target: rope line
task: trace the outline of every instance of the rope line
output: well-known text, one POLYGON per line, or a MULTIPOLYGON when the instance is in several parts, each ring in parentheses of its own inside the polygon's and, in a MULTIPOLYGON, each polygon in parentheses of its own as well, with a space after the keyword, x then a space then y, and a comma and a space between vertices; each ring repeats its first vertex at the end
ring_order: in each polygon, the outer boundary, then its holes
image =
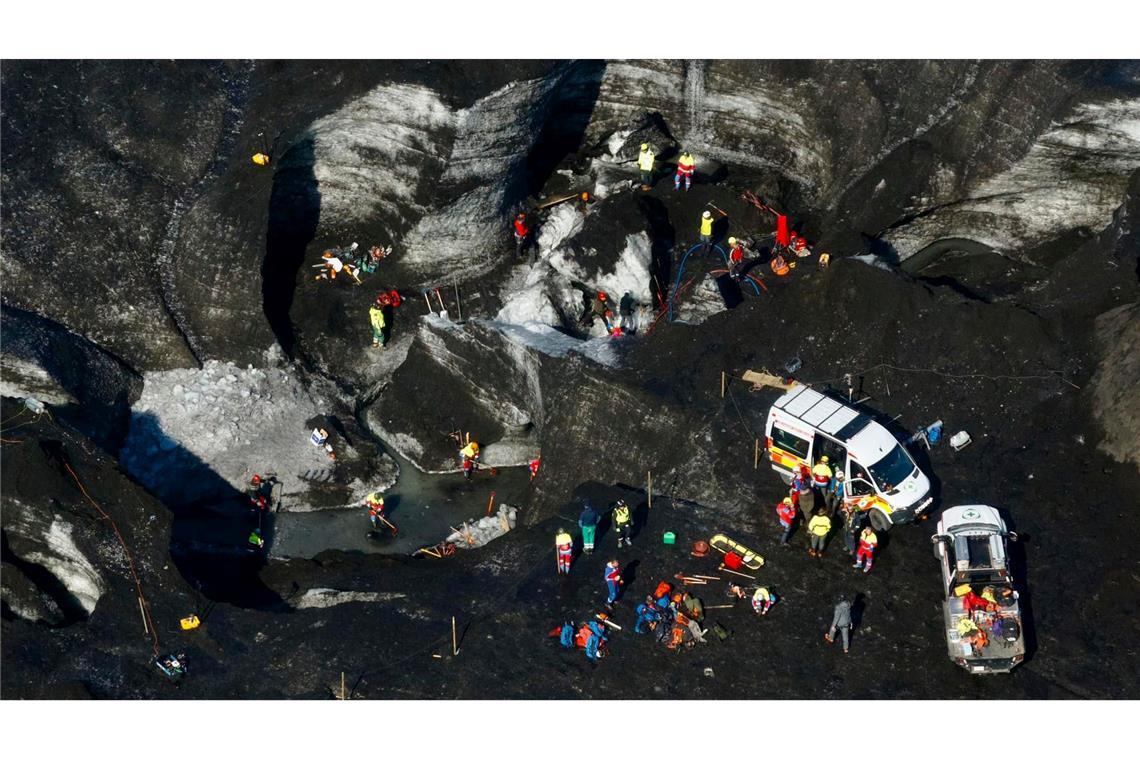
POLYGON ((90 495, 69 463, 64 461, 64 466, 88 501, 111 526, 123 549, 133 579, 142 608, 144 617, 152 638, 152 646, 155 658, 159 656, 159 643, 156 629, 151 616, 149 603, 144 596, 140 579, 136 570, 133 558, 122 535, 115 522, 99 505, 90 495))

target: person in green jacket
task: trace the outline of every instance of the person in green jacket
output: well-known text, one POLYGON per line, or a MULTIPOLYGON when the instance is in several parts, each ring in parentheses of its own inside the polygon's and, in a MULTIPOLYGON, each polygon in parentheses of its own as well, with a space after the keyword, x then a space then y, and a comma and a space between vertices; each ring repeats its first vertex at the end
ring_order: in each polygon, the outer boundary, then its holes
POLYGON ((828 535, 831 531, 832 525, 830 518, 823 514, 822 510, 815 510, 813 516, 808 525, 808 531, 810 543, 809 556, 822 557, 828 535))
POLYGON ((386 346, 387 339, 385 335, 384 330, 386 323, 382 307, 377 302, 370 307, 369 314, 373 337, 373 348, 386 346))

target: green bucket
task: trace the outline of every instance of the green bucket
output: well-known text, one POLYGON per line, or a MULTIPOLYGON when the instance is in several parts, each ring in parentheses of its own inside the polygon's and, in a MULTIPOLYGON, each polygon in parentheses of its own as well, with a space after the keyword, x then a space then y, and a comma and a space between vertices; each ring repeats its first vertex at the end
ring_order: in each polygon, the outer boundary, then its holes
POLYGON ((668 545, 674 545, 676 540, 676 534, 670 531, 663 532, 663 544, 668 545))

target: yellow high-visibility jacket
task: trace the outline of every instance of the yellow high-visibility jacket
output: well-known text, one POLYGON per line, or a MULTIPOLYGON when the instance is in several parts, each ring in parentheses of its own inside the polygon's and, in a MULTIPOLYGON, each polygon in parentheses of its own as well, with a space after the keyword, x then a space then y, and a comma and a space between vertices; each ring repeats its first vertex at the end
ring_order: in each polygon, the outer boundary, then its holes
POLYGON ((832 527, 831 519, 823 515, 817 515, 811 519, 808 525, 809 532, 816 536, 821 537, 826 536, 830 531, 832 527))
POLYGON ((385 320, 382 309, 374 306, 369 309, 370 320, 372 327, 377 330, 382 330, 385 326, 385 320))
POLYGON ((651 150, 642 151, 639 155, 638 162, 639 169, 642 171, 652 171, 654 166, 655 158, 655 153, 651 150))
POLYGON ((709 219, 702 217, 700 227, 700 235, 712 235, 713 221, 710 215, 709 219))

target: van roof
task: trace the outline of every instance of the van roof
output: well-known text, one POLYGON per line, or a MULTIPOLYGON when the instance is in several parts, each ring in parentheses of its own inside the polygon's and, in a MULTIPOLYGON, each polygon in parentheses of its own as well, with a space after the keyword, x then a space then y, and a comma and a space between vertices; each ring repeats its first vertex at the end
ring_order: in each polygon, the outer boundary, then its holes
POLYGON ((798 385, 781 396, 773 406, 842 441, 848 440, 871 423, 871 418, 840 402, 804 385, 798 385))

